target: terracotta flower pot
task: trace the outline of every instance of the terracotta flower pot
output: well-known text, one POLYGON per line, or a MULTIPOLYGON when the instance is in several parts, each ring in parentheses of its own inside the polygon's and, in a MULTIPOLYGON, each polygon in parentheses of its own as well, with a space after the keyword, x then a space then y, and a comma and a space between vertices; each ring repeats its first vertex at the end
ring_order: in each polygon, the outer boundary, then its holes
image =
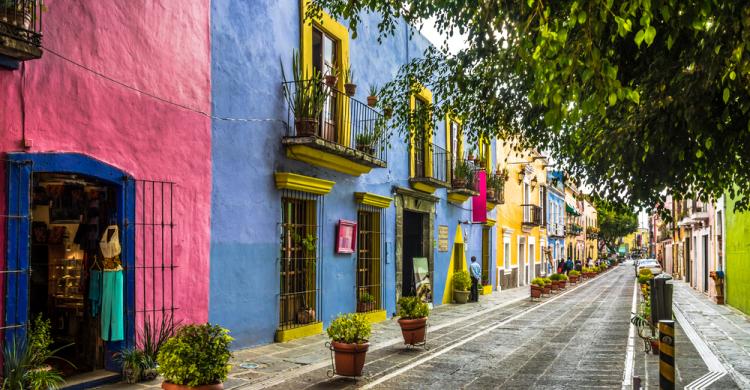
POLYGON ((354 96, 356 93, 357 84, 347 83, 344 85, 346 94, 350 97, 354 96))
POLYGON ((369 107, 374 107, 376 106, 378 101, 378 97, 376 96, 372 96, 372 95, 367 97, 367 103, 369 107))
POLYGON ((543 294, 547 295, 551 294, 551 286, 549 285, 545 285, 542 289, 543 294))
POLYGON ((296 135, 301 137, 314 136, 317 134, 318 120, 315 118, 299 118, 295 120, 295 125, 296 135))
POLYGON ((455 291, 454 289, 453 293, 453 297, 455 302, 460 304, 464 304, 468 302, 469 294, 470 296, 470 291, 455 291))
POLYGON ((334 353, 335 368, 336 374, 344 376, 361 376, 364 365, 367 352, 369 348, 369 343, 358 344, 354 343, 341 343, 333 341, 331 343, 334 353))
POLYGON ((336 85, 339 77, 331 75, 326 75, 325 78, 325 83, 328 87, 333 88, 335 88, 336 85))
POLYGON ((405 344, 410 345, 418 344, 424 342, 425 338, 425 334, 427 317, 412 319, 399 319, 398 322, 401 328, 404 341, 405 344))
POLYGON ((223 383, 202 385, 193 387, 184 385, 180 385, 164 381, 162 384, 162 389, 167 390, 223 390, 223 383))
POLYGON ((369 312, 375 310, 375 302, 359 302, 357 306, 357 312, 369 312))
POLYGON ((650 339, 651 349, 653 354, 658 355, 659 353, 659 341, 654 339, 650 339))
POLYGON ((390 107, 385 107, 383 110, 383 114, 385 117, 386 118, 391 118, 393 113, 393 109, 390 107))
POLYGON ((370 144, 359 144, 359 142, 356 146, 356 149, 362 152, 371 156, 375 156, 375 147, 370 144))
POLYGON ((550 286, 552 291, 557 291, 559 288, 558 282, 553 280, 550 286))
POLYGON ((559 281, 558 282, 558 288, 561 290, 566 288, 567 286, 567 281, 563 280, 559 281))
POLYGON ((539 286, 535 285, 531 285, 530 288, 530 295, 532 299, 535 298, 540 298, 543 291, 543 289, 539 286))

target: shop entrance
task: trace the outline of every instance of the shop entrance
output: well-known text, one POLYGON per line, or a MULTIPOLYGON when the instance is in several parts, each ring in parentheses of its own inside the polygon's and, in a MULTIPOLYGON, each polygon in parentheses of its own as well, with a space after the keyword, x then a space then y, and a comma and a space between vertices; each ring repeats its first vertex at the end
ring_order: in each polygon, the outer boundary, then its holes
POLYGON ((29 315, 31 320, 36 321, 40 318, 49 322, 55 347, 66 346, 57 354, 72 364, 61 361, 50 361, 66 377, 105 368, 105 340, 122 341, 124 337, 123 275, 120 257, 120 240, 117 222, 117 192, 114 186, 87 176, 70 174, 32 173, 32 183, 30 252, 29 315), (106 336, 102 332, 103 312, 107 312, 106 336), (107 279, 106 287, 111 291, 103 291, 103 278, 107 279))
POLYGON ((424 223, 424 214, 421 213, 404 210, 403 215, 403 275, 401 296, 415 296, 417 289, 417 280, 415 280, 414 265, 414 258, 420 258, 427 257, 424 251, 423 239, 424 223))

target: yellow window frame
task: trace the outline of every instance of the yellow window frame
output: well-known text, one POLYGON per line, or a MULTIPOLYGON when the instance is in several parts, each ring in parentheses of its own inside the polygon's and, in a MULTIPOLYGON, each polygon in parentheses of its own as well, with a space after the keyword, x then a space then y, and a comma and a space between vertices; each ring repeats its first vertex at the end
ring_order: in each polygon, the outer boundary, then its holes
POLYGON ((488 172, 492 172, 492 163, 491 144, 490 140, 484 136, 481 136, 478 141, 478 153, 481 160, 485 162, 485 166, 488 172))
MULTIPOLYGON (((446 149, 451 155, 453 160, 457 162, 463 158, 463 126, 462 121, 451 114, 446 114, 445 124, 446 122, 446 149), (458 128, 456 145, 457 151, 452 151, 453 145, 452 133, 451 128, 453 123, 456 123, 458 128)), ((451 161, 447 161, 447 172, 449 172, 449 177, 453 177, 453 169, 451 161)))
MULTIPOLYGON (((339 69, 339 75, 336 86, 337 91, 345 91, 344 71, 349 68, 349 30, 324 11, 320 17, 305 21, 305 16, 310 0, 300 0, 300 55, 303 69, 311 75, 313 69, 312 52, 312 40, 313 28, 317 28, 335 40, 337 44, 336 53, 339 69)), ((336 118, 338 143, 347 147, 351 146, 351 132, 350 123, 346 120, 349 109, 349 99, 341 98, 336 107, 336 118)), ((338 97, 345 96, 342 92, 338 97)))
MULTIPOLYGON (((431 125, 432 121, 429 121, 426 125, 426 132, 428 135, 424 142, 424 147, 427 152, 425 155, 425 176, 432 177, 432 158, 433 152, 430 146, 433 139, 432 129, 431 125)), ((430 105, 433 103, 433 93, 423 85, 418 85, 418 93, 410 95, 410 111, 414 112, 416 108, 416 100, 418 99, 430 105)), ((412 132, 410 135, 410 177, 415 177, 415 151, 412 146, 416 135, 412 132)))

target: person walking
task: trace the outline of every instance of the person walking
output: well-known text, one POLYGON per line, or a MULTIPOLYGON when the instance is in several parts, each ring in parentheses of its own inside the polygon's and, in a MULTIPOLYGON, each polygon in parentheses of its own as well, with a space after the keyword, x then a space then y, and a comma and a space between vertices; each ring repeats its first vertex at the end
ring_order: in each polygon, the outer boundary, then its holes
POLYGON ((481 265, 476 261, 476 257, 472 255, 471 260, 470 269, 472 285, 471 286, 470 298, 470 302, 478 302, 478 283, 481 277, 481 265))
POLYGON ((577 259, 575 262, 575 270, 579 272, 581 272, 582 268, 582 263, 580 259, 577 259))
POLYGON ((572 259, 568 259, 566 263, 565 270, 565 272, 566 276, 569 272, 569 271, 573 270, 574 266, 572 259))

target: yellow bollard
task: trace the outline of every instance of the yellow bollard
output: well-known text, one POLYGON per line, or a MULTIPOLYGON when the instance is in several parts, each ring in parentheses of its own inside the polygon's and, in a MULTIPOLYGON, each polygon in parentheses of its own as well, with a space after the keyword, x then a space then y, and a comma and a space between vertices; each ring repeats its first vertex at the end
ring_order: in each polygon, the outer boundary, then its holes
POLYGON ((659 369, 660 381, 660 389, 671 390, 675 389, 675 367, 674 330, 674 321, 670 320, 661 320, 658 325, 659 329, 659 347, 660 365, 659 369))

